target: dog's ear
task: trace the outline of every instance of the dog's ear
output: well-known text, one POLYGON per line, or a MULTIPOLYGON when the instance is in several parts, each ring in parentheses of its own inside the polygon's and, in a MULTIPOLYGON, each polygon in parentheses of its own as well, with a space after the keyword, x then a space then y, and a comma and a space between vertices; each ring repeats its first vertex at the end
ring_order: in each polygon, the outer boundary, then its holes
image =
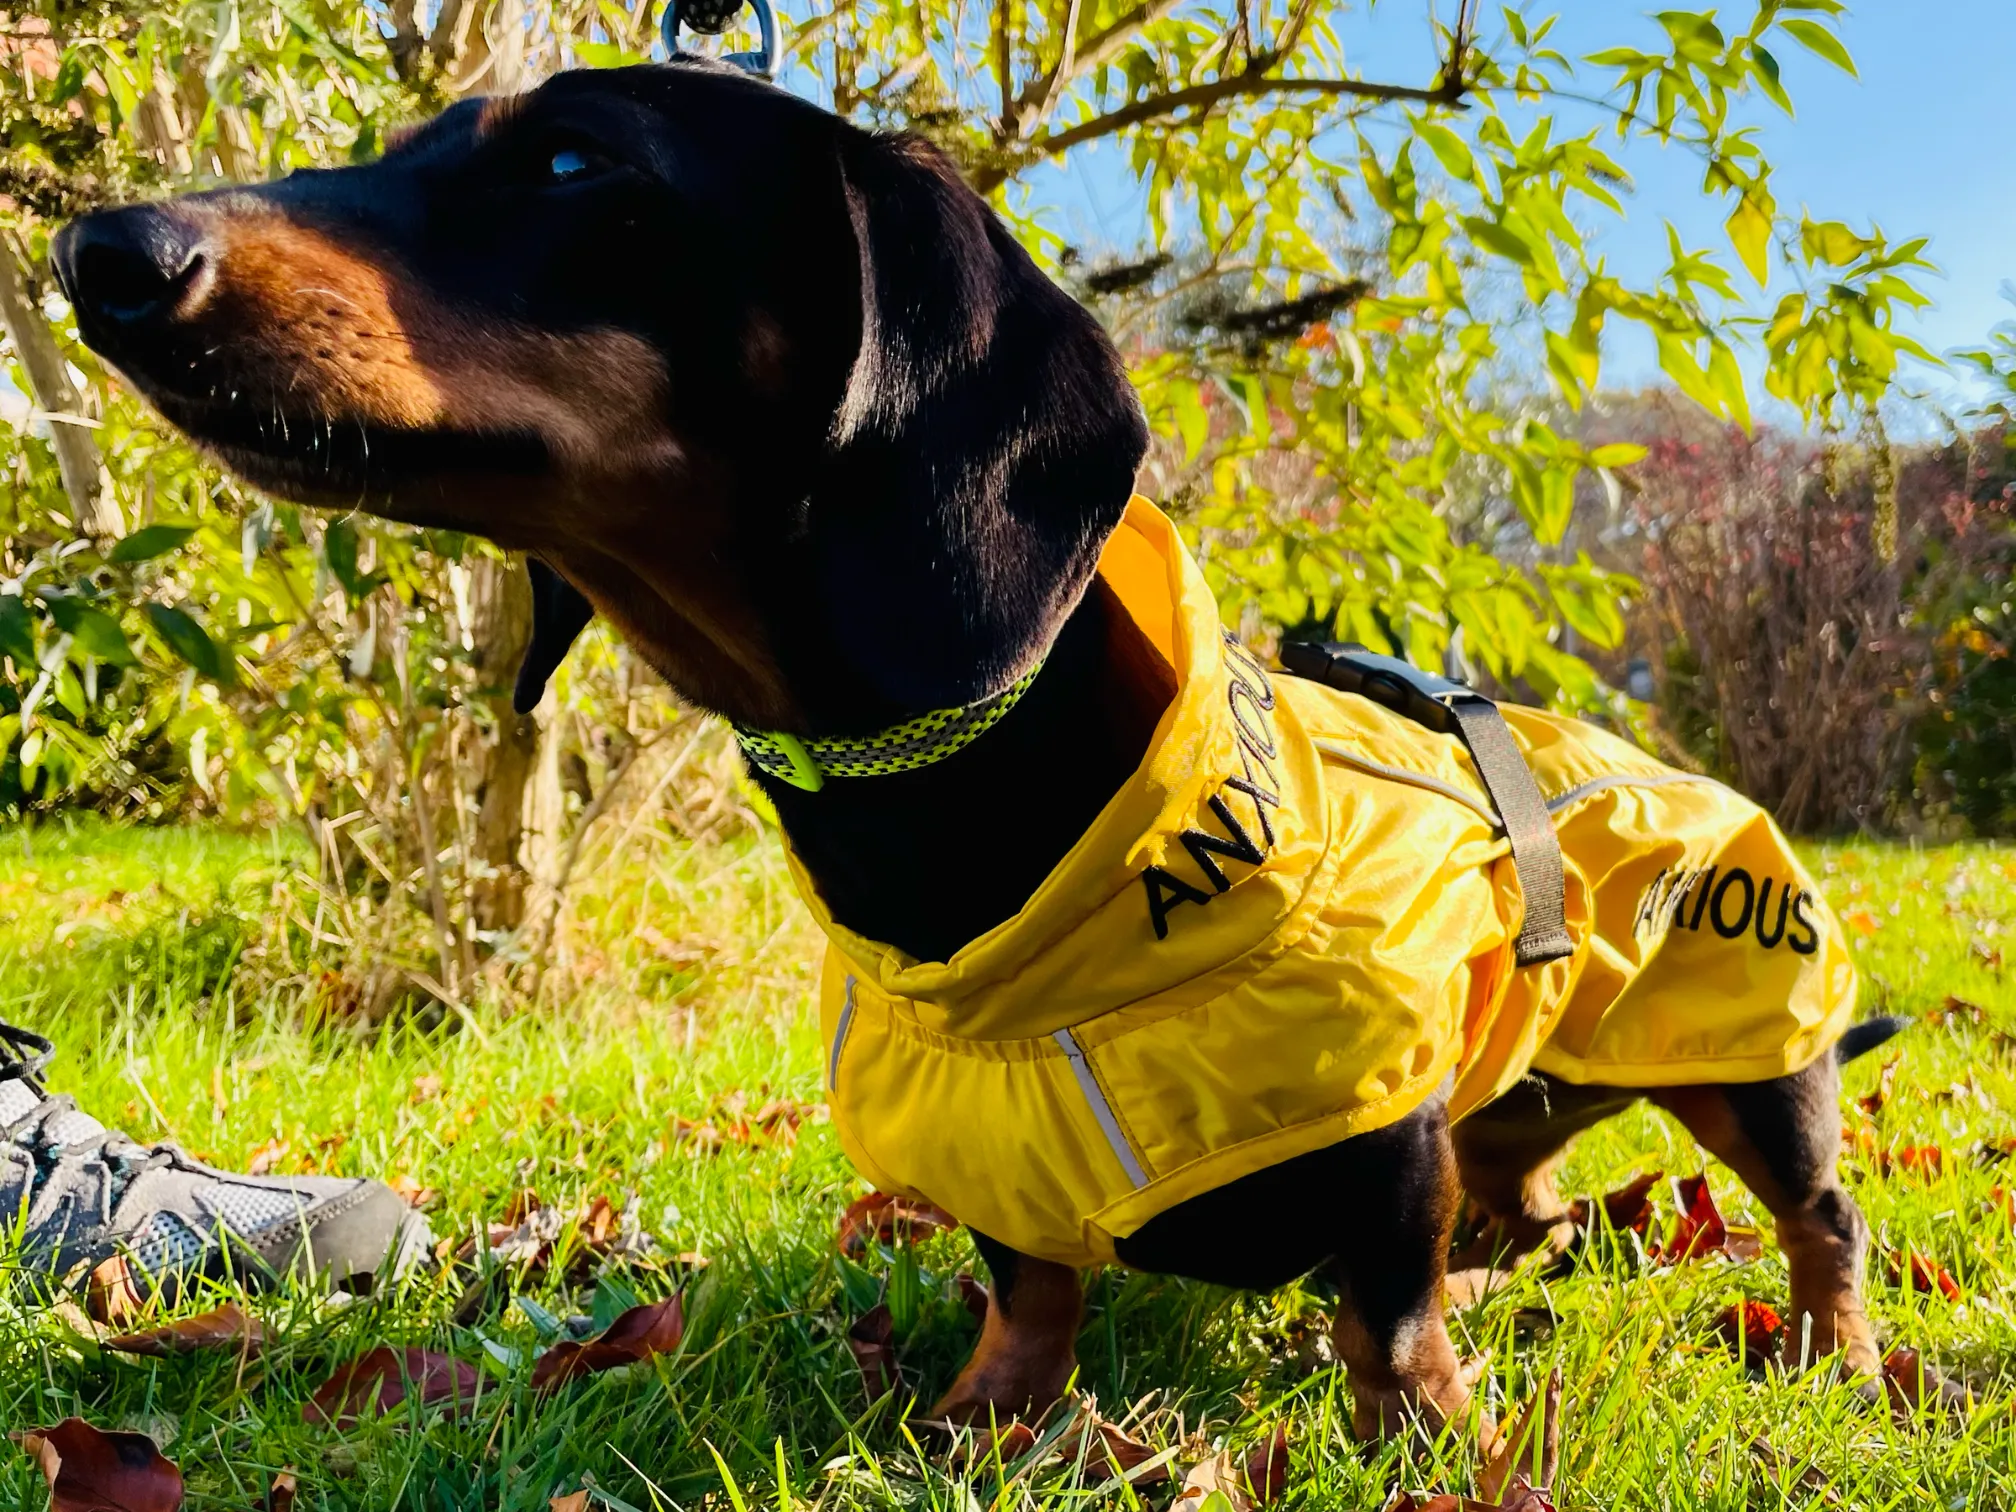
POLYGON ((845 194, 860 257, 861 337, 832 433, 827 479, 809 511, 815 570, 836 647, 872 688, 901 709, 969 704, 1009 685, 1041 655, 1091 579, 1102 544, 1123 513, 1146 442, 1146 422, 1118 354, 1092 316, 1047 279, 945 158, 921 141, 849 132, 840 150, 845 194))
POLYGON ((564 659, 574 640, 592 619, 594 611, 589 600, 536 556, 525 562, 531 580, 533 612, 531 637, 516 678, 512 705, 518 714, 528 714, 540 701, 548 681, 564 659))

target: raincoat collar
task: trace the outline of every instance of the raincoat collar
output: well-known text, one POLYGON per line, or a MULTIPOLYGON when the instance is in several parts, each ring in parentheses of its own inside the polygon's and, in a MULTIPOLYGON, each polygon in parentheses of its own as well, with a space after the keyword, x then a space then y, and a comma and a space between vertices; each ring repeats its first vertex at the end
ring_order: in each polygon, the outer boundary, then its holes
MULTIPOLYGON (((1019 911, 942 962, 923 962, 835 922, 799 857, 786 850, 797 886, 832 944, 844 955, 860 990, 877 993, 922 1027, 955 1036, 992 1039, 1038 1036, 1194 981, 1200 1002, 1223 988, 1227 972, 1249 972, 1289 947, 1319 891, 1330 826, 1319 756, 1287 705, 1276 702, 1268 673, 1223 632, 1214 598, 1170 520, 1137 495, 1104 550, 1098 571, 1177 673, 1178 688, 1139 767, 1019 911)), ((977 827, 971 839, 973 865, 984 865, 990 837, 977 827)), ((1014 794, 984 808, 1014 824, 1014 794)))

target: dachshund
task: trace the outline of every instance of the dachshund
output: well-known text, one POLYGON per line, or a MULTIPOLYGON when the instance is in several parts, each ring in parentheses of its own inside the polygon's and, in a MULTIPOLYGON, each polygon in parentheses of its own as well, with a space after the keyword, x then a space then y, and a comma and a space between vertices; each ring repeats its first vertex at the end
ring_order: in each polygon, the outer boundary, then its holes
MULTIPOLYGON (((811 740, 870 734, 935 710, 966 710, 1019 690, 1012 707, 954 754, 913 770, 808 788, 753 765, 818 905, 844 930, 923 963, 944 962, 1014 919, 1148 758, 1179 677, 1099 566, 1126 512, 1148 433, 1121 359, 1094 317, 1048 279, 940 152, 913 136, 864 131, 761 80, 694 59, 560 75, 522 96, 457 103, 365 164, 87 215, 59 234, 51 258, 85 341, 168 420, 251 485, 301 503, 478 534, 534 561, 540 621, 518 696, 528 703, 592 611, 610 622, 679 695, 747 729, 811 740)), ((1861 1292, 1867 1227, 1839 1178, 1838 1063, 1895 1030, 1877 1020, 1787 1075, 1657 1088, 1579 1084, 1536 1071, 1453 1124, 1445 1088, 1429 1088, 1404 1115, 1196 1191, 1114 1238, 1113 1258, 1144 1271, 1262 1290, 1322 1268, 1340 1291, 1336 1334, 1362 1435, 1460 1417, 1471 1389, 1444 1324, 1443 1280, 1463 1193, 1489 1217, 1482 1256, 1558 1246, 1571 1227, 1554 1178, 1575 1135, 1647 1095, 1736 1171, 1772 1214, 1791 1269, 1792 1338, 1867 1383, 1880 1366, 1861 1292)), ((1081 1271, 973 1231, 993 1283, 980 1344, 935 1411, 964 1422, 1042 1409, 1068 1387, 1082 1315, 1081 1271)))

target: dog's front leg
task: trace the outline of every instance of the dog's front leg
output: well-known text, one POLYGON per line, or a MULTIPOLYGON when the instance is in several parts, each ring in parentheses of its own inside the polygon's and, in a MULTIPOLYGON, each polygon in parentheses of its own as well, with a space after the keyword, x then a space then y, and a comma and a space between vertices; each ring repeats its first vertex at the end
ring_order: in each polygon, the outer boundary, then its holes
POLYGON ((976 1349, 949 1391, 933 1408, 934 1418, 984 1426, 992 1419, 1003 1423, 1018 1415, 1040 1414, 1061 1397, 1076 1367, 1075 1344, 1082 1317, 1083 1299, 1079 1273, 1071 1267, 1025 1255, 974 1230, 973 1238, 992 1278, 986 1317, 976 1349))
POLYGON ((1472 1384, 1451 1343, 1445 1321, 1444 1280, 1447 1255, 1460 1195, 1445 1106, 1438 1098, 1390 1127, 1357 1136, 1340 1146, 1342 1189, 1310 1199, 1343 1203, 1349 1219, 1340 1226, 1345 1237, 1332 1264, 1341 1289, 1333 1344, 1347 1367, 1354 1404, 1354 1431, 1363 1440, 1418 1422, 1431 1433, 1466 1410, 1472 1384))

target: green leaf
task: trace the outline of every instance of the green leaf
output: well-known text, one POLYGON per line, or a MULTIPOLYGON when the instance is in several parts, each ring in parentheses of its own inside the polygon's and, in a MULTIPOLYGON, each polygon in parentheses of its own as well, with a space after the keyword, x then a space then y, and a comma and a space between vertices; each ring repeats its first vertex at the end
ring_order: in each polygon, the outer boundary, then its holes
POLYGON ((1595 447, 1587 454, 1590 464, 1600 467, 1616 467, 1627 466, 1642 460, 1648 454, 1646 446, 1630 442, 1616 442, 1595 447))
POLYGON ((1846 48, 1835 35, 1819 22, 1795 18, 1781 22, 1784 31, 1816 55, 1855 77, 1859 77, 1856 67, 1846 48))
POLYGON ((118 541, 107 555, 107 561, 117 564, 142 562, 165 554, 180 546, 196 533, 197 526, 156 523, 142 528, 118 541))
POLYGON ((72 595, 55 595, 44 600, 58 627, 72 636, 75 648, 101 661, 118 665, 133 665, 136 659, 117 620, 105 612, 88 606, 72 595))
POLYGON ((1766 285, 1769 268, 1769 251, 1773 227, 1772 206, 1768 196, 1764 196, 1761 204, 1758 194, 1745 193, 1725 224, 1731 243, 1760 287, 1766 285))
POLYGON ((1463 218, 1463 226, 1476 244, 1524 267, 1534 267, 1535 255, 1534 248, 1514 232, 1499 223, 1480 216, 1467 216, 1463 218))
POLYGON ((1474 180, 1476 170, 1473 156, 1469 147, 1452 129, 1438 122, 1425 120, 1416 123, 1415 131, 1428 145, 1444 168, 1455 178, 1467 182, 1474 180))
POLYGON ((36 664, 36 648, 33 620, 20 594, 0 594, 0 653, 12 657, 17 665, 17 673, 24 673, 36 664))
POLYGON ((174 653, 208 680, 226 686, 235 682, 235 666, 232 658, 217 645, 194 617, 182 610, 161 604, 148 603, 146 611, 155 631, 174 653))
POLYGON ((1794 114, 1793 104, 1782 83, 1780 66, 1774 55, 1760 43, 1752 43, 1749 50, 1754 69, 1754 75, 1764 93, 1789 116, 1794 114))

